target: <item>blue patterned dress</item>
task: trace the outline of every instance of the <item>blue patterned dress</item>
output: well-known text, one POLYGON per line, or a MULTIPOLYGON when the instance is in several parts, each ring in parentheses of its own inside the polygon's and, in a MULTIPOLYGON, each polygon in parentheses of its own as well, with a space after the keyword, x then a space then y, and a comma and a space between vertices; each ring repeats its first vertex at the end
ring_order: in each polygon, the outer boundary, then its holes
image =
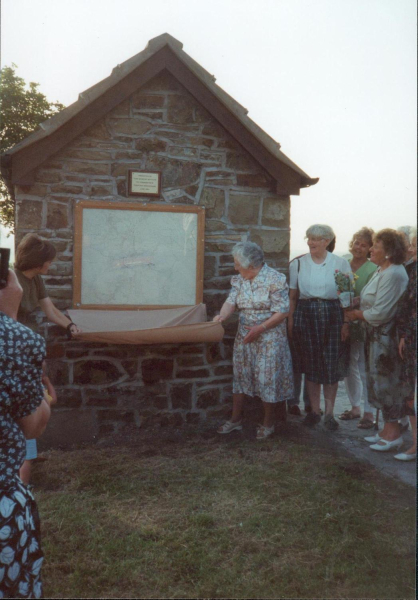
POLYGON ((17 422, 20 418, 27 416, 36 410, 43 398, 42 373, 42 364, 45 354, 45 342, 42 337, 0 312, 0 598, 40 598, 43 594, 40 573, 43 557, 40 545, 39 521, 36 504, 30 491, 21 481, 18 475, 25 456, 25 438, 17 422))
POLYGON ((234 346, 233 365, 234 373, 233 392, 260 397, 264 402, 273 403, 282 402, 294 397, 292 361, 287 336, 286 321, 263 333, 252 343, 244 344, 243 341, 248 332, 246 326, 251 327, 262 323, 278 312, 286 314, 289 310, 289 295, 285 276, 264 264, 255 278, 251 280, 244 280, 240 274, 231 278, 232 289, 226 301, 239 309, 239 324, 234 346))

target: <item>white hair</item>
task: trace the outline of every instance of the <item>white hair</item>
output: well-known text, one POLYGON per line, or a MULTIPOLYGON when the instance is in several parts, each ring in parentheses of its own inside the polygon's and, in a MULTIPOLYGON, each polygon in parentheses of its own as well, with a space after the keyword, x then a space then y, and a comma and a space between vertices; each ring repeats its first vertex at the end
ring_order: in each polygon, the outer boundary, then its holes
POLYGON ((332 241, 335 237, 335 234, 333 230, 330 226, 323 224, 314 224, 307 229, 305 237, 307 238, 311 237, 320 238, 332 241))
POLYGON ((239 263, 244 269, 251 267, 256 268, 260 267, 264 261, 264 254, 262 248, 255 243, 247 241, 248 242, 240 242, 235 245, 232 250, 232 255, 239 263))
POLYGON ((411 243, 412 239, 416 236, 417 232, 417 228, 415 226, 411 226, 407 225, 408 226, 404 226, 398 227, 397 231, 402 233, 404 234, 406 238, 408 243, 411 243))

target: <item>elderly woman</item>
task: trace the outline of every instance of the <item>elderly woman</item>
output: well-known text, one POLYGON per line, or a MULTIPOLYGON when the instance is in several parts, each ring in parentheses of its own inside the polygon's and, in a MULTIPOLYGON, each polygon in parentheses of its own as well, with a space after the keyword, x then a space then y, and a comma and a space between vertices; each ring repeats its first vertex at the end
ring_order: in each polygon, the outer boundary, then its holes
POLYGON ((45 353, 45 343, 43 338, 15 321, 22 291, 14 273, 10 271, 6 288, 0 290, 0 339, 3 343, 0 355, 0 597, 15 598, 39 598, 43 596, 40 572, 43 556, 40 546, 39 522, 36 504, 30 491, 19 478, 18 474, 25 455, 25 437, 35 438, 42 434, 51 413, 45 398, 42 383, 42 363, 45 353))
POLYGON ((339 382, 346 373, 344 369, 347 353, 346 340, 349 334, 348 322, 344 322, 344 313, 339 302, 334 272, 339 271, 351 277, 351 268, 347 261, 331 253, 327 249, 335 238, 332 228, 327 225, 316 224, 308 228, 306 235, 309 253, 293 261, 290 266, 290 309, 288 323, 288 330, 293 342, 294 350, 294 371, 305 374, 312 411, 308 413, 303 422, 306 426, 313 426, 320 422, 320 393, 322 384, 325 401, 325 409, 324 426, 330 430, 338 429, 338 424, 333 415, 335 400, 339 382))
MULTIPOLYGON (((16 250, 15 267, 15 273, 23 290, 23 294, 16 319, 23 324, 31 327, 34 310, 39 306, 51 322, 66 329, 70 336, 75 335, 81 331, 72 321, 56 308, 47 293, 41 275, 46 275, 56 255, 56 249, 52 243, 35 234, 28 234, 23 237, 16 250)), ((31 471, 31 461, 37 458, 37 449, 36 440, 32 439, 26 442, 27 451, 26 459, 22 467, 20 475, 24 483, 29 483, 31 471)), ((44 381, 47 386, 54 401, 56 401, 55 393, 48 379, 44 374, 44 381)))
POLYGON ((293 396, 292 362, 287 339, 285 320, 289 311, 288 291, 285 276, 266 265, 262 249, 254 242, 237 243, 232 251, 235 268, 240 274, 231 278, 232 289, 218 316, 214 317, 214 321, 223 322, 238 308, 239 312, 239 324, 234 346, 233 365, 234 374, 233 383, 233 411, 231 420, 226 422, 218 429, 218 433, 225 434, 242 428, 242 414, 244 395, 257 396, 262 399, 264 410, 264 422, 257 430, 257 440, 263 440, 274 433, 275 404, 281 403, 285 411, 285 401, 293 396))
MULTIPOLYGON (((342 420, 350 420, 359 418, 358 429, 371 429, 374 425, 373 407, 368 403, 364 348, 365 333, 360 323, 351 323, 350 328, 350 352, 349 373, 345 380, 346 391, 352 407, 338 417, 342 420), (361 419, 360 408, 361 400, 363 400, 364 408, 364 413, 361 419)), ((370 250, 373 244, 373 230, 366 227, 364 227, 354 234, 349 246, 349 250, 353 257, 350 262, 351 269, 355 276, 354 291, 354 297, 359 299, 361 291, 376 271, 377 265, 369 260, 370 250)))
POLYGON ((366 437, 365 440, 371 443, 370 449, 377 451, 387 451, 401 446, 403 442, 400 432, 399 419, 405 416, 405 402, 408 392, 401 379, 401 362, 398 352, 398 343, 396 327, 396 316, 398 303, 407 286, 408 277, 403 264, 406 254, 406 244, 402 234, 392 229, 383 229, 375 235, 370 258, 378 267, 374 275, 361 291, 360 300, 360 309, 348 311, 345 316, 351 321, 363 321, 366 333, 365 347, 368 396, 370 404, 381 410, 385 424, 383 430, 375 436, 366 437))
POLYGON ((411 425, 413 440, 413 444, 409 449, 402 453, 395 455, 395 459, 403 461, 411 461, 416 460, 417 434, 417 427, 414 403, 414 399, 416 387, 416 349, 417 305, 417 242, 416 229, 411 228, 411 242, 409 246, 409 259, 405 266, 409 279, 407 288, 399 303, 396 319, 396 323, 398 328, 399 344, 399 354, 402 360, 401 380, 406 390, 406 412, 409 417, 411 425))

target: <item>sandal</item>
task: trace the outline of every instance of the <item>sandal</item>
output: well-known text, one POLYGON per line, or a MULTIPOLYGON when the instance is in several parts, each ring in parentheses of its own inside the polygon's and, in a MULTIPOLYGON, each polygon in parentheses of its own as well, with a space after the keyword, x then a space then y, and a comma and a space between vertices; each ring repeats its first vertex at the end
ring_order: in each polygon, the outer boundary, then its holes
POLYGON ((363 417, 359 422, 357 426, 360 429, 371 429, 374 427, 374 423, 373 420, 366 418, 363 417))
POLYGON ((242 421, 235 422, 227 421, 225 423, 218 428, 217 433, 222 434, 227 434, 235 430, 241 431, 242 429, 242 421))
POLYGON ((260 426, 257 428, 257 432, 256 439, 259 440, 263 440, 270 436, 274 433, 275 429, 274 424, 272 427, 260 426))
POLYGON ((360 414, 356 415, 353 414, 352 410, 347 410, 337 417, 341 420, 351 420, 358 419, 360 418, 360 414))

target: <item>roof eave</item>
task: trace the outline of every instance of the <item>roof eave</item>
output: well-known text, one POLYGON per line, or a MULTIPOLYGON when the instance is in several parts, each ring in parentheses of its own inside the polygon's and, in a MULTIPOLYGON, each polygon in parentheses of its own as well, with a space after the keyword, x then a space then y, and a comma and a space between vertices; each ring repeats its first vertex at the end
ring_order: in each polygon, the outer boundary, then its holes
MULTIPOLYGON (((105 96, 109 96, 116 89, 120 87, 138 70, 142 73, 149 71, 146 65, 157 62, 161 71, 165 68, 177 78, 186 88, 261 165, 276 180, 281 193, 299 194, 300 188, 310 187, 318 182, 319 178, 311 178, 280 150, 280 145, 247 116, 247 110, 237 102, 215 83, 215 78, 182 50, 183 44, 168 34, 164 34, 150 41, 144 50, 113 69, 111 75, 80 94, 77 101, 41 125, 39 129, 1 156, 2 173, 7 173, 11 183, 27 184, 33 181, 33 172, 37 168, 34 150, 48 148, 48 140, 61 138, 61 146, 68 142, 62 134, 69 129, 68 124, 83 120, 83 115, 91 114, 91 108, 105 96), (217 105, 217 110, 211 110, 212 103, 217 105), (33 159, 27 163, 27 155, 33 159), (211 96, 214 102, 208 102, 211 96), (15 163, 17 168, 13 169, 15 163)), ((47 151, 45 157, 40 164, 49 158, 47 151)))

